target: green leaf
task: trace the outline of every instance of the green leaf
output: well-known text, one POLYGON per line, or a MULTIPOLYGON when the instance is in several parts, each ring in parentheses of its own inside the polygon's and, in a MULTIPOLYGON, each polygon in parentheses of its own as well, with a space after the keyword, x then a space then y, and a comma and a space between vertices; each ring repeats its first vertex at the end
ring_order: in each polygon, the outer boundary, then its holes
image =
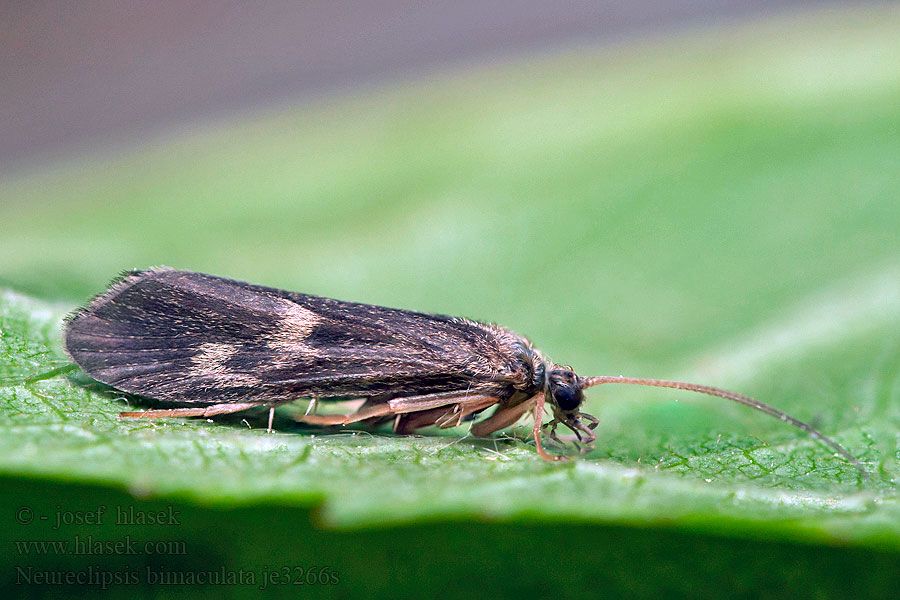
POLYGON ((24 556, 17 548, 3 565, 14 583, 21 565, 83 569, 100 561, 117 574, 140 567, 138 584, 157 594, 145 567, 250 569, 261 582, 263 567, 328 565, 341 571, 342 585, 315 589, 323 595, 391 595, 399 586, 455 594, 483 592, 481 578, 512 582, 496 595, 522 595, 552 585, 570 595, 598 584, 647 597, 662 589, 728 592, 760 577, 801 595, 813 592, 779 568, 787 561, 822 593, 885 593, 900 562, 900 496, 897 489, 900 431, 900 285, 900 19, 894 9, 863 9, 768 22, 680 39, 593 51, 581 50, 464 72, 436 80, 215 125, 121 155, 0 180, 0 221, 13 234, 0 237, 0 267, 11 287, 0 295, 0 471, 4 479, 3 515, 28 507, 48 522, 5 523, 10 540, 136 535, 187 543, 188 556, 24 556), (802 432, 745 408, 669 390, 595 387, 586 408, 602 420, 595 451, 570 464, 548 464, 538 458, 521 427, 489 440, 472 440, 463 428, 407 438, 380 432, 326 432, 301 428, 283 408, 271 435, 261 413, 206 420, 118 420, 125 401, 66 368, 58 336, 61 316, 123 268, 169 264, 322 295, 492 320, 527 335, 556 362, 573 364, 581 375, 616 374, 694 380, 748 393, 818 427, 858 456, 872 472, 869 479, 802 432), (184 517, 177 528, 103 525, 49 529, 58 513, 99 507, 177 507, 184 517))

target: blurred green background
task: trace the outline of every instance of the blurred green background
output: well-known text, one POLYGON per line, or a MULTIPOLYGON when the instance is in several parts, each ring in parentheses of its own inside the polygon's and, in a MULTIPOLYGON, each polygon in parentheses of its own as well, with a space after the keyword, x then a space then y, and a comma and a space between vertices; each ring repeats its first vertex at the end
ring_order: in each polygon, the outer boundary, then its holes
MULTIPOLYGON (((149 571, 252 570, 259 587, 264 573, 284 566, 337 571, 339 585, 270 586, 269 593, 346 597, 432 592, 447 596, 610 593, 651 597, 694 594, 890 597, 900 586, 900 497, 897 493, 900 355, 900 11, 888 6, 815 11, 599 47, 581 46, 451 70, 425 79, 372 87, 365 93, 242 115, 129 147, 5 173, 0 186, 0 365, 0 463, 6 582, 17 593, 91 592, 99 586, 21 585, 22 570, 136 572, 137 584, 111 587, 121 595, 163 595, 173 589, 148 580, 149 571), (262 415, 218 421, 118 422, 122 402, 63 377, 22 382, 62 363, 57 320, 122 270, 159 263, 325 296, 494 321, 527 336, 554 361, 573 365, 579 373, 681 378, 741 390, 813 424, 849 448, 872 472, 869 480, 802 433, 765 416, 713 399, 651 389, 594 389, 586 409, 602 419, 596 451, 573 464, 545 465, 517 429, 492 441, 464 440, 465 428, 409 438, 380 433, 315 433, 279 418, 277 433, 266 435, 262 415), (75 538, 181 540, 188 550, 181 555, 37 554, 14 542, 75 538), (57 511, 87 511, 100 505, 180 510, 178 526, 52 525, 57 511), (21 506, 50 519, 22 523, 21 506)), ((192 586, 197 594, 249 596, 254 585, 192 586)))

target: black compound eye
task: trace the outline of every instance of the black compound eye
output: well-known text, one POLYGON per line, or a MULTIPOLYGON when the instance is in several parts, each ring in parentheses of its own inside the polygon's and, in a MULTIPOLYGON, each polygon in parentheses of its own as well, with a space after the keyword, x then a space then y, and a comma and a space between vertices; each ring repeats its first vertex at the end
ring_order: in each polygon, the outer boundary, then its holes
POLYGON ((576 410, 582 404, 582 392, 580 388, 572 385, 561 385, 555 387, 552 391, 553 398, 559 408, 567 412, 576 410))

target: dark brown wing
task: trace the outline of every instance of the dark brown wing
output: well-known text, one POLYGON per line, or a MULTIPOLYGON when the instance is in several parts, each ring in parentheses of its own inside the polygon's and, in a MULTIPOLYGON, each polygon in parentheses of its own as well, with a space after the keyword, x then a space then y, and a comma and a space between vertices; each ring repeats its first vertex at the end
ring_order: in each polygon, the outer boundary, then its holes
POLYGON ((512 385, 531 377, 528 342, 505 329, 464 319, 340 301, 264 287, 193 272, 162 269, 130 272, 66 321, 65 345, 68 355, 90 376, 123 391, 169 402, 192 404, 208 404, 235 401, 283 402, 303 397, 359 397, 390 393, 399 397, 455 390, 508 395, 512 385))

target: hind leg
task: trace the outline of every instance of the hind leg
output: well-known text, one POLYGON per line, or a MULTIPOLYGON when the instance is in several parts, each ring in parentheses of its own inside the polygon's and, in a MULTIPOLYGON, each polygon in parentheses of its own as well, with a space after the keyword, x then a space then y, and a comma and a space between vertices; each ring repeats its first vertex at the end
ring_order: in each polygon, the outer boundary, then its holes
POLYGON ((206 417, 224 414, 229 414, 264 405, 257 403, 223 403, 201 407, 162 409, 155 409, 143 411, 129 412, 119 412, 119 418, 156 418, 179 417, 190 417, 195 416, 206 417))
POLYGON ((371 419, 378 419, 397 415, 418 414, 427 414, 416 428, 433 424, 443 415, 450 412, 461 421, 467 415, 477 410, 481 410, 498 402, 497 398, 481 395, 470 395, 466 393, 451 392, 390 399, 386 401, 380 400, 372 402, 368 401, 354 413, 343 415, 298 415, 295 420, 311 424, 328 426, 345 425, 371 419), (459 405, 458 411, 448 407, 459 405))

